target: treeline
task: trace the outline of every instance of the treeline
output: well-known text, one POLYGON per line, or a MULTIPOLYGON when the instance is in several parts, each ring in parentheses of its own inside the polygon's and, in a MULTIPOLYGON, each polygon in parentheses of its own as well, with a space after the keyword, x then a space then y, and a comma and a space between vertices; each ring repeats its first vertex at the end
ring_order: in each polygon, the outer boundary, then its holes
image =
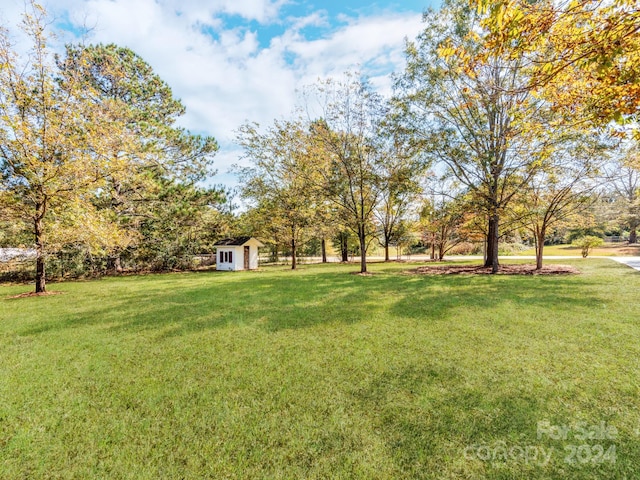
POLYGON ((637 239, 637 137, 632 127, 638 112, 638 7, 633 1, 614 6, 597 2, 472 2, 451 0, 424 15, 425 30, 406 47, 406 69, 394 75, 394 95, 384 100, 356 72, 339 79, 328 79, 306 89, 298 113, 264 128, 252 123, 241 127, 237 137, 245 152, 245 166, 236 168, 242 180, 241 194, 250 204, 247 223, 275 246, 287 244, 295 259, 295 250, 309 238, 322 240, 349 233, 358 239, 362 272, 366 272, 366 251, 372 241, 385 247, 387 260, 389 246, 421 242, 436 260, 460 243, 481 244, 486 266, 499 271, 500 242, 506 238, 529 239, 536 246, 537 268, 542 268, 544 246, 550 238, 579 236, 627 227, 630 241, 637 239), (616 208, 602 216, 603 203, 616 208))
POLYGON ((3 245, 34 247, 36 252, 36 292, 44 292, 48 263, 58 275, 102 272, 108 269, 137 268, 165 269, 183 266, 194 252, 204 249, 225 229, 224 211, 218 207, 225 201, 223 190, 201 188, 198 182, 210 176, 213 156, 219 147, 213 138, 195 135, 179 127, 176 122, 185 112, 184 106, 173 96, 170 88, 145 61, 129 49, 111 45, 68 45, 63 55, 54 54, 49 47, 46 12, 32 2, 22 24, 23 33, 31 40, 31 48, 25 56, 14 51, 9 30, 0 31, 0 200, 3 245))
POLYGON ((541 269, 545 243, 562 236, 600 235, 617 232, 635 243, 640 217, 638 202, 638 137, 635 128, 639 109, 640 17, 637 2, 557 2, 446 0, 440 10, 424 13, 424 31, 406 46, 406 68, 394 75, 393 96, 384 98, 356 71, 305 88, 297 112, 266 127, 250 122, 237 130, 237 140, 245 154, 236 167, 244 209, 235 214, 231 192, 199 186, 210 176, 217 144, 213 138, 195 135, 177 126, 185 108, 146 62, 129 49, 111 45, 69 45, 60 56, 49 50, 45 12, 33 2, 22 26, 33 47, 22 57, 12 48, 10 31, 0 31, 0 246, 36 248, 36 291, 44 291, 47 272, 62 276, 125 270, 191 268, 195 254, 210 253, 216 240, 231 235, 257 235, 269 245, 274 261, 283 253, 291 257, 294 269, 300 252, 325 254, 331 244, 343 260, 358 254, 361 272, 367 271, 367 252, 377 243, 389 260, 391 248, 423 247, 437 260, 455 247, 469 251, 480 244, 486 265, 498 272, 500 242, 508 238, 533 241, 541 269))

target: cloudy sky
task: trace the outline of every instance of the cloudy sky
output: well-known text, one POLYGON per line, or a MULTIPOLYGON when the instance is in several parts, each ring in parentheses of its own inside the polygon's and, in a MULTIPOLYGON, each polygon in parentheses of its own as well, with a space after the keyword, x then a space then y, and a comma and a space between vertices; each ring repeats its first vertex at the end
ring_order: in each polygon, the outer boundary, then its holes
MULTIPOLYGON (((346 71, 358 69, 369 77, 373 85, 383 93, 390 92, 389 72, 401 70, 404 64, 403 47, 405 37, 414 38, 423 26, 420 15, 427 7, 437 7, 439 0, 308 0, 51 0, 42 2, 54 20, 56 28, 64 30, 64 40, 71 40, 86 27, 90 27, 89 42, 115 43, 132 49, 149 63, 188 108, 181 125, 194 132, 214 136, 222 146, 215 159, 218 173, 210 182, 233 186, 237 180, 227 171, 241 153, 233 143, 234 131, 245 121, 256 121, 264 125, 289 114, 296 104, 296 91, 320 78, 339 76, 346 71)), ((24 8, 24 0, 1 0, 0 21, 12 30, 16 25, 24 8)))

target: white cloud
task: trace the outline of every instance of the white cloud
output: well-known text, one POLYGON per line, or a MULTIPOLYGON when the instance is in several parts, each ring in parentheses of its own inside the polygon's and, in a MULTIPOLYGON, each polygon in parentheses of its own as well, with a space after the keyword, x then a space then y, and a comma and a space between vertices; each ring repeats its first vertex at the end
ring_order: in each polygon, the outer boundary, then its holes
POLYGON ((227 14, 238 15, 251 20, 255 20, 261 23, 272 21, 276 18, 282 6, 289 2, 286 0, 278 0, 274 1, 264 0, 224 0, 217 2, 222 4, 222 11, 227 14))
POLYGON ((363 72, 375 77, 380 77, 380 70, 384 70, 383 76, 387 76, 389 68, 401 69, 403 59, 404 37, 412 38, 419 32, 422 25, 420 17, 416 15, 386 15, 382 16, 354 19, 328 37, 313 41, 306 41, 301 38, 295 38, 287 48, 298 56, 298 66, 307 78, 340 74, 346 70, 354 69, 360 66, 363 72), (367 72, 367 64, 387 67, 383 69, 377 68, 371 72, 367 72))
POLYGON ((326 11, 316 11, 311 14, 304 17, 288 17, 287 22, 291 25, 291 29, 295 31, 311 26, 318 27, 329 27, 329 22, 328 15, 326 11))
MULTIPOLYGON (((83 24, 94 26, 89 42, 114 43, 131 48, 149 63, 187 107, 187 114, 181 124, 195 132, 213 135, 223 146, 217 158, 217 168, 222 173, 237 160, 238 150, 231 143, 236 129, 245 121, 256 121, 264 125, 291 112, 296 102, 296 90, 321 78, 360 68, 382 93, 389 94, 391 85, 387 72, 403 68, 404 37, 414 38, 422 27, 420 13, 406 14, 389 14, 356 18, 343 16, 341 25, 331 30, 327 13, 320 10, 299 18, 279 18, 280 10, 287 0, 220 0, 209 2, 198 0, 88 0, 79 5, 78 0, 57 0, 48 8, 58 17, 68 16, 79 29, 83 24), (226 27, 219 13, 239 16, 261 23, 287 25, 285 32, 273 38, 267 47, 260 45, 257 32, 241 26, 226 27), (309 40, 303 35, 306 27, 321 27, 327 32, 323 37, 309 40)), ((3 10, 13 25, 23 5, 22 0, 6 0, 11 7, 3 10)))

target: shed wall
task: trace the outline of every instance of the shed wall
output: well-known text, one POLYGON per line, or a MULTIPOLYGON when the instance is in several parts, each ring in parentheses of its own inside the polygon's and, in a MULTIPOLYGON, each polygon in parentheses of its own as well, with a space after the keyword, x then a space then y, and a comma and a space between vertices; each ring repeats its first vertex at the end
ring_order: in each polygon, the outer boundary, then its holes
MULTIPOLYGON (((216 269, 223 271, 239 271, 244 270, 244 246, 221 246, 216 248, 216 269), (220 262, 220 256, 221 252, 232 252, 232 262, 220 262)), ((258 247, 253 244, 249 244, 249 268, 253 270, 259 268, 259 262, 258 247)))

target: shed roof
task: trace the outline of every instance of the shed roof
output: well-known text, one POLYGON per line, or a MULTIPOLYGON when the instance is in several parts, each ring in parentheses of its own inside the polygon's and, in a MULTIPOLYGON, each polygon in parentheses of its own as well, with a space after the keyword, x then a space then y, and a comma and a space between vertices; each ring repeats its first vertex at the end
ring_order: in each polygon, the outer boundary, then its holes
MULTIPOLYGON (((217 241, 214 246, 242 246, 254 238, 249 236, 244 236, 242 237, 227 238, 217 241)), ((256 238, 256 242, 261 244, 256 238)))

